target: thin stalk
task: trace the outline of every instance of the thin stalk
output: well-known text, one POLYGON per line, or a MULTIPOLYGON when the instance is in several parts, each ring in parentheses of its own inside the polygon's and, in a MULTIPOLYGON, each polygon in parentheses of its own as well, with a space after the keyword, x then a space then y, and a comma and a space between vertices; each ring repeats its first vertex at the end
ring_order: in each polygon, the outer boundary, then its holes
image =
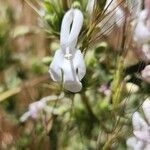
POLYGON ((118 105, 120 101, 123 88, 123 82, 124 66, 124 62, 125 58, 124 58, 126 54, 126 46, 125 48, 126 44, 126 37, 127 39, 126 30, 127 26, 126 25, 127 21, 126 23, 126 17, 125 19, 125 23, 124 23, 122 32, 123 34, 121 45, 121 49, 120 54, 118 57, 117 64, 116 73, 115 71, 114 79, 112 85, 112 99, 114 110, 119 107, 118 106, 118 105))
POLYGON ((109 137, 107 141, 103 147, 102 150, 110 150, 111 146, 115 140, 119 135, 121 129, 123 125, 122 124, 120 125, 119 126, 114 132, 115 133, 112 133, 109 137))
POLYGON ((110 138, 109 138, 103 147, 102 150, 110 150, 110 146, 112 145, 114 138, 112 137, 110 138))
POLYGON ((62 0, 63 9, 66 10, 70 9, 68 7, 68 1, 66 0, 62 0))
POLYGON ((41 18, 41 16, 38 9, 30 2, 28 0, 24 0, 29 7, 31 7, 41 18))
POLYGON ((89 45, 89 41, 91 40, 91 35, 92 35, 94 30, 96 26, 96 23, 95 23, 91 24, 91 25, 86 34, 84 38, 82 43, 84 44, 81 46, 81 48, 82 52, 85 52, 89 45))
POLYGON ((115 73, 114 78, 112 85, 112 100, 114 108, 115 109, 117 108, 120 101, 121 96, 123 87, 123 83, 122 78, 123 80, 124 65, 124 59, 121 55, 118 59, 117 63, 118 65, 115 73))

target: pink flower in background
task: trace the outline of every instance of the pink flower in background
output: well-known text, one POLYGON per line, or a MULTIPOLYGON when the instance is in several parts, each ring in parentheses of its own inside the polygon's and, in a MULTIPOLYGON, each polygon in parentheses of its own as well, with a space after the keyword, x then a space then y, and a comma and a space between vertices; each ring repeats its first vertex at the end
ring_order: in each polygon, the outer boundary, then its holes
POLYGON ((28 111, 23 114, 20 119, 21 122, 25 122, 30 116, 32 119, 38 119, 40 115, 40 111, 41 113, 44 109, 45 106, 46 108, 46 103, 43 101, 42 100, 34 102, 29 105, 28 111))
POLYGON ((107 96, 109 96, 111 94, 111 90, 109 86, 106 84, 102 84, 98 90, 100 92, 107 96))
POLYGON ((64 96, 64 95, 62 92, 59 96, 53 95, 44 97, 40 100, 32 103, 29 105, 28 111, 23 114, 20 119, 21 122, 25 122, 27 119, 31 117, 33 119, 37 119, 41 116, 42 112, 46 112, 44 113, 48 112, 48 114, 50 110, 51 110, 49 106, 48 107, 47 102, 52 101, 58 100, 63 98, 64 96))
POLYGON ((45 102, 41 101, 36 101, 38 102, 31 103, 29 106, 29 116, 30 114, 31 118, 35 119, 39 117, 38 116, 39 112, 43 110, 43 109, 46 105, 45 102))

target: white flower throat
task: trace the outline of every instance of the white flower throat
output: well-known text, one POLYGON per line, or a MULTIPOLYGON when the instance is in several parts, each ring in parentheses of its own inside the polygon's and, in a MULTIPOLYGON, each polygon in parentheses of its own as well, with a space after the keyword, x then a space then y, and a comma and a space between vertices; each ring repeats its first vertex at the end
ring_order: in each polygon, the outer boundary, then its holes
POLYGON ((68 59, 66 60, 71 60, 72 59, 72 55, 70 51, 69 47, 66 48, 66 54, 65 52, 64 58, 68 59))

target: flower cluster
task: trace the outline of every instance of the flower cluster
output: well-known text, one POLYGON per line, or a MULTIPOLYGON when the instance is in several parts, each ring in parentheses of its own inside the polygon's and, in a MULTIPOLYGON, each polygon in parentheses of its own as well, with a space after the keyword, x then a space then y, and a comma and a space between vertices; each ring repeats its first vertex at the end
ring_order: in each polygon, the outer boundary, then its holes
POLYGON ((143 104, 142 106, 144 113, 146 121, 144 120, 138 112, 135 112, 132 117, 133 130, 134 136, 134 137, 129 138, 127 141, 127 145, 130 150, 149 150, 150 148, 150 100, 148 99, 146 99, 143 104))

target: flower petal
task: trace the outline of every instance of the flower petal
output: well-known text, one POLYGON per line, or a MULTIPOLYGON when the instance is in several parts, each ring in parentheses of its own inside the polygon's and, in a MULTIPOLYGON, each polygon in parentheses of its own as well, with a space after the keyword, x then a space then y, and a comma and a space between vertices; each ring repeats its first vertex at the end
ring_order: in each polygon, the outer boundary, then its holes
POLYGON ((77 74, 76 73, 76 68, 75 68, 72 60, 70 60, 64 59, 62 64, 63 78, 63 84, 65 89, 67 90, 75 93, 80 91, 82 89, 82 85, 78 78, 77 74))
POLYGON ((147 130, 148 126, 144 119, 142 118, 138 112, 136 112, 133 114, 132 121, 134 131, 138 131, 147 130))
POLYGON ((38 117, 40 111, 46 106, 45 102, 41 101, 37 101, 32 103, 29 105, 29 112, 31 117, 35 119, 38 117))
POLYGON ((77 50, 75 54, 75 56, 73 60, 73 63, 77 72, 76 72, 78 76, 79 80, 80 80, 85 76, 86 72, 86 68, 84 60, 83 55, 80 50, 77 50))
POLYGON ((150 134, 148 130, 144 130, 146 131, 133 131, 134 134, 138 139, 146 142, 147 140, 148 142, 150 138, 150 134))
POLYGON ((145 144, 143 141, 138 140, 137 144, 135 145, 134 150, 144 150, 145 144))
POLYGON ((62 80, 62 79, 61 64, 63 60, 63 54, 61 50, 57 50, 55 53, 53 60, 49 68, 49 72, 51 77, 54 81, 58 81, 61 82, 62 80))
POLYGON ((27 120, 30 116, 30 112, 28 111, 26 112, 21 116, 20 121, 20 122, 24 122, 27 121, 27 120))
POLYGON ((68 45, 72 45, 72 47, 75 47, 77 44, 77 40, 81 29, 83 24, 83 15, 81 11, 77 9, 74 9, 74 14, 73 18, 74 16, 73 20, 70 33, 68 40, 68 43, 71 43, 68 45))
POLYGON ((70 9, 65 15, 62 22, 61 30, 61 34, 60 41, 62 49, 63 50, 65 51, 68 46, 72 51, 75 49, 77 42, 78 37, 83 24, 83 16, 81 11, 77 9, 70 9))
POLYGON ((130 137, 126 142, 126 143, 128 147, 128 148, 133 149, 134 149, 134 148, 137 143, 137 139, 134 137, 130 137))
POLYGON ((150 144, 147 144, 145 148, 143 149, 146 150, 150 150, 150 144))
POLYGON ((143 104, 142 106, 147 122, 148 120, 148 122, 150 126, 150 99, 146 99, 143 104))
POLYGON ((139 14, 142 8, 142 0, 126 0, 129 10, 131 14, 131 18, 134 19, 134 18, 138 17, 139 14))
POLYGON ((65 50, 67 46, 64 44, 66 44, 69 37, 71 24, 73 19, 73 9, 70 9, 70 10, 66 12, 63 18, 61 26, 60 41, 61 46, 62 50, 65 50))
POLYGON ((69 91, 75 93, 79 92, 80 90, 81 92, 82 86, 82 85, 80 81, 70 81, 68 80, 64 82, 64 88, 69 91))
POLYGON ((142 150, 142 149, 144 145, 144 143, 136 138, 134 137, 130 137, 127 141, 126 143, 129 149, 130 150, 142 150))
POLYGON ((141 11, 138 22, 135 29, 134 33, 134 37, 135 41, 136 41, 142 44, 142 43, 146 43, 150 41, 150 28, 146 25, 145 21, 148 11, 146 10, 142 10, 144 11, 141 11))

